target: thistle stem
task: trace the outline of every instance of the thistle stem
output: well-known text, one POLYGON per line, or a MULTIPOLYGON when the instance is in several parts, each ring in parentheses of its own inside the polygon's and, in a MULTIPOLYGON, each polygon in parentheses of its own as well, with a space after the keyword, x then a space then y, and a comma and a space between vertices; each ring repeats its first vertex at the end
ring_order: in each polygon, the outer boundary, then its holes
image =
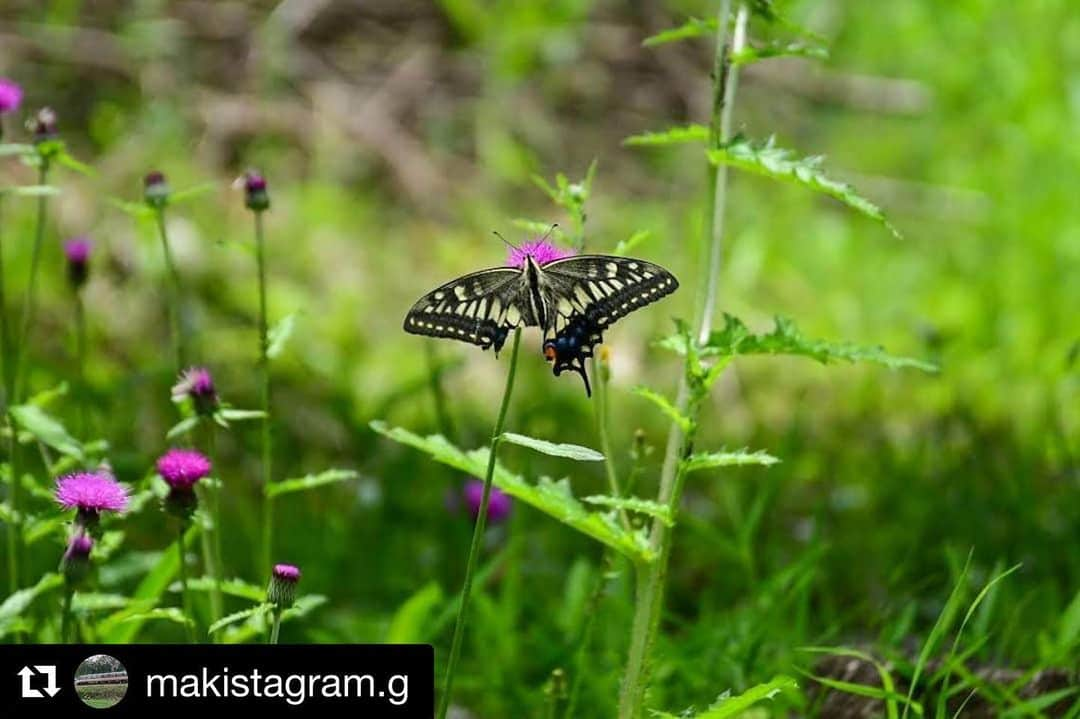
POLYGON ((182 609, 186 620, 185 624, 190 644, 196 643, 194 627, 194 617, 191 607, 190 598, 188 590, 185 545, 185 536, 186 522, 180 522, 177 541, 178 562, 178 574, 181 586, 181 597, 182 609))
POLYGON ((80 292, 76 288, 74 296, 75 332, 78 394, 78 404, 80 437, 84 440, 89 437, 88 416, 88 405, 86 373, 86 356, 87 348, 85 306, 80 292))
POLYGON ((461 597, 448 659, 445 679, 437 714, 438 719, 445 719, 448 710, 468 612, 471 592, 475 570, 481 550, 496 462, 497 450, 500 443, 513 389, 519 350, 521 329, 517 328, 514 333, 511 355, 503 397, 492 435, 482 497, 475 523, 466 568, 461 597))
MULTIPOLYGON (((604 458, 604 465, 610 493, 617 499, 623 496, 614 460, 608 424, 608 398, 607 375, 610 370, 599 354, 592 359, 592 368, 596 386, 596 418, 601 448, 604 458)), ((627 513, 624 508, 619 508, 618 513, 621 522, 624 527, 629 529, 631 525, 627 513)))
MULTIPOLYGON (((214 584, 211 593, 211 602, 215 621, 223 617, 223 603, 221 587, 224 571, 221 534, 222 530, 222 495, 224 487, 221 477, 217 477, 217 486, 210 492, 211 496, 209 503, 211 507, 213 550, 213 561, 210 566, 210 571, 214 584)), ((206 438, 207 455, 212 461, 216 461, 216 431, 212 422, 206 422, 206 438)))
MULTIPOLYGON (((628 659, 620 695, 618 718, 637 719, 641 714, 645 690, 647 686, 649 655, 660 623, 673 534, 670 528, 658 521, 653 521, 649 542, 657 558, 651 564, 639 564, 636 568, 635 608, 628 659)), ((728 62, 729 53, 741 52, 745 44, 749 12, 745 2, 738 5, 730 50, 726 41, 732 1, 722 0, 719 11, 713 76, 715 81, 710 129, 710 147, 717 147, 730 137, 738 67, 728 62)), ((709 240, 706 253, 708 258, 699 299, 697 334, 701 341, 706 341, 710 334, 722 265, 727 178, 726 165, 717 165, 710 174, 709 240)), ((670 428, 660 481, 659 502, 667 506, 673 519, 677 516, 685 476, 683 460, 693 443, 697 413, 701 400, 691 389, 688 379, 684 376, 677 393, 676 406, 680 414, 691 419, 691 427, 684 433, 676 422, 670 428)))
MULTIPOLYGON (((4 393, 3 400, 4 411, 10 436, 9 447, 10 468, 12 473, 9 494, 13 510, 17 511, 18 504, 15 494, 16 474, 14 460, 17 444, 16 431, 7 409, 13 401, 13 365, 7 311, 7 305, 4 278, 2 241, 0 243, 0 361, 2 361, 2 376, 4 393)), ((17 526, 18 518, 17 513, 6 525, 9 591, 10 595, 19 589, 19 576, 18 549, 20 545, 19 530, 17 526)), ((0 236, 2 236, 3 222, 0 217, 0 236)), ((2 211, 3 196, 0 194, 0 211, 2 211)))
POLYGON ((65 593, 62 610, 61 620, 60 643, 69 643, 69 631, 73 624, 72 611, 72 607, 74 592, 74 588, 68 584, 65 588, 65 593))
POLYGON ((163 255, 169 276, 169 294, 167 310, 175 355, 176 371, 177 376, 182 372, 186 364, 186 350, 182 326, 180 318, 180 281, 179 274, 173 259, 167 232, 164 207, 158 207, 155 211, 155 218, 162 247, 163 255))
POLYGON ((278 644, 282 612, 281 607, 275 607, 273 611, 273 615, 271 633, 269 637, 268 643, 274 645, 278 644))
POLYGON ((263 414, 261 421, 261 451, 263 495, 262 502, 262 555, 261 566, 264 574, 270 574, 273 549, 273 501, 268 492, 272 479, 272 441, 270 420, 271 390, 268 349, 269 350, 264 235, 262 211, 254 211, 259 304, 258 326, 259 340, 259 364, 261 384, 261 407, 263 414))

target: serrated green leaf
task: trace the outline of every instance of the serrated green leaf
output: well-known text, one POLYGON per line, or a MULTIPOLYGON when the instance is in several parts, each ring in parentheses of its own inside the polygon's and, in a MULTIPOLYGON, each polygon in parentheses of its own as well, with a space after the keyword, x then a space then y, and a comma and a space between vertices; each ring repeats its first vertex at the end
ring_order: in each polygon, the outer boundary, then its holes
POLYGON ((72 600, 72 610, 79 613, 87 613, 97 611, 122 608, 128 606, 132 600, 128 597, 120 594, 76 592, 72 600))
MULTIPOLYGON (((262 602, 266 595, 266 589, 237 578, 220 580, 220 590, 222 594, 249 600, 255 602, 262 602)), ((214 578, 205 576, 188 579, 187 585, 188 591, 207 592, 213 591, 218 588, 218 583, 214 578)), ((178 593, 181 589, 180 582, 173 582, 169 587, 169 592, 178 593)))
POLYGON ((62 576, 53 572, 49 572, 42 575, 35 585, 18 590, 8 596, 0 606, 0 637, 6 636, 12 629, 23 613, 41 596, 61 586, 64 581, 62 576))
POLYGON ((683 40, 701 37, 710 36, 716 33, 718 26, 716 18, 702 19, 691 17, 685 22, 679 26, 662 31, 647 38, 641 43, 645 47, 651 47, 683 40))
POLYGON ((282 352, 286 344, 293 333, 295 326, 298 313, 294 312, 286 316, 271 328, 268 334, 268 341, 267 356, 272 359, 278 357, 282 352))
POLYGON ((92 167, 76 159, 67 152, 63 150, 54 156, 54 161, 58 164, 86 177, 94 177, 97 173, 92 167))
POLYGON ((633 388, 633 393, 650 401, 657 407, 670 419, 678 425, 683 432, 688 431, 690 424, 690 420, 679 411, 666 397, 650 388, 643 385, 640 385, 633 388))
POLYGON ((762 451, 749 452, 744 449, 732 452, 714 452, 696 453, 691 455, 682 461, 684 472, 691 472, 722 467, 755 465, 762 466, 768 466, 779 463, 779 459, 762 451))
POLYGON ((614 497, 606 495, 593 495, 582 498, 584 502, 589 504, 630 511, 656 518, 667 526, 673 526, 674 522, 668 506, 652 500, 648 500, 637 497, 614 497))
MULTIPOLYGON (((777 315, 773 331, 755 335, 739 318, 724 314, 724 328, 712 332, 707 343, 696 348, 701 357, 730 357, 741 355, 763 354, 805 356, 824 364, 839 361, 854 363, 859 362, 869 362, 879 364, 893 369, 912 368, 930 372, 939 371, 935 365, 920 360, 890 355, 880 347, 868 347, 845 342, 806 339, 792 320, 777 315)), ((687 335, 677 334, 660 341, 658 345, 685 356, 687 349, 687 335)))
MULTIPOLYGON (((224 635, 224 640, 229 643, 236 643, 249 641, 254 637, 265 632, 267 614, 259 612, 248 618, 241 626, 228 628, 224 635)), ((327 599, 324 595, 306 595, 298 598, 294 606, 282 612, 282 623, 286 623, 294 619, 301 618, 320 606, 326 603, 327 599)))
POLYGON ((429 637, 426 627, 430 624, 436 611, 444 598, 443 591, 437 582, 431 581, 403 602, 393 615, 384 641, 391 644, 400 643, 417 643, 426 641, 429 637))
POLYGON ((85 461, 85 455, 82 445, 69 434, 61 422, 43 411, 39 406, 23 404, 13 406, 8 409, 18 425, 43 443, 64 454, 75 458, 81 461, 85 461))
POLYGON ((176 607, 160 607, 138 612, 123 616, 122 618, 116 620, 117 624, 125 624, 138 623, 139 626, 146 621, 164 620, 183 625, 189 625, 194 623, 193 620, 185 615, 182 610, 176 607))
MULTIPOLYGON (((535 485, 529 484, 522 476, 511 473, 497 462, 493 480, 494 485, 511 496, 537 509, 638 562, 651 562, 655 557, 644 534, 624 529, 612 515, 588 511, 572 494, 567 480, 555 482, 544 477, 535 485)), ((382 421, 374 421, 369 424, 373 430, 392 440, 415 448, 429 455, 438 462, 479 478, 485 477, 489 449, 483 448, 466 453, 440 435, 422 437, 402 428, 390 428, 382 421)))
POLYGON ((242 610, 230 614, 211 624, 207 631, 208 634, 213 634, 225 627, 247 619, 261 615, 269 611, 273 605, 264 602, 264 603, 242 610))
POLYGON ((708 127, 698 124, 692 124, 684 126, 670 128, 663 131, 642 133, 625 138, 622 143, 627 146, 664 146, 708 141, 710 132, 708 127))
POLYGON ((571 459, 578 461, 604 461, 604 455, 592 449, 578 445, 562 443, 554 443, 544 440, 514 433, 505 432, 500 436, 500 440, 529 448, 546 455, 571 459))
MULTIPOLYGON (((723 697, 704 712, 694 715, 692 719, 727 719, 740 716, 748 709, 759 702, 772 699, 778 694, 787 691, 798 691, 797 681, 790 677, 780 675, 768 682, 757 685, 736 696, 723 697)), ((685 715, 681 717, 667 713, 657 713, 656 716, 662 719, 685 719, 685 715)))
POLYGON ((734 65, 742 66, 768 59, 780 57, 799 57, 822 60, 828 59, 829 55, 828 49, 820 45, 815 45, 800 43, 770 43, 759 46, 747 46, 737 53, 733 53, 730 57, 730 62, 734 65))
POLYGON ((309 475, 299 478, 288 479, 278 482, 272 483, 265 487, 265 493, 267 497, 276 497, 282 494, 300 491, 304 491, 330 484, 354 479, 358 477, 357 471, 343 469, 330 469, 314 475, 309 475))
POLYGON ((224 419, 230 421, 243 421, 255 419, 261 419, 267 415, 261 410, 250 410, 231 408, 223 408, 217 413, 224 419))
POLYGON ((721 147, 707 150, 707 156, 712 164, 725 164, 756 174, 803 187, 830 196, 858 212, 880 223, 895 237, 900 238, 900 233, 886 218, 883 212, 877 205, 857 194, 851 185, 828 178, 822 169, 822 158, 818 156, 799 158, 790 150, 777 147, 772 136, 764 144, 755 144, 741 136, 737 136, 721 147))

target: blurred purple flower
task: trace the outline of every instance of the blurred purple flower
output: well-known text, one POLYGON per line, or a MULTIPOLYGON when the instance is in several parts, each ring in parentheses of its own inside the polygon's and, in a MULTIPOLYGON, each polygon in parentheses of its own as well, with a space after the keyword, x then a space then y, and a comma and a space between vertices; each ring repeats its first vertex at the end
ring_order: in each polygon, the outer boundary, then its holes
POLYGON ((93 539, 83 532, 71 538, 71 539, 61 561, 61 570, 69 585, 74 586, 79 584, 88 576, 90 569, 90 556, 93 545, 93 539))
MULTIPOLYGON (((488 507, 488 521, 495 523, 501 522, 509 516, 512 506, 512 501, 509 495, 492 485, 488 507)), ((479 514, 482 501, 484 484, 480 479, 470 479, 465 484, 462 491, 463 499, 471 517, 475 521, 479 514)))
POLYGON ((243 177, 243 185, 245 192, 245 205, 250 209, 256 212, 260 212, 269 208, 270 204, 267 187, 266 179, 257 170, 248 170, 243 177))
POLYGON ((213 414, 217 407, 218 400, 212 376, 209 370, 204 367, 190 367, 182 373, 177 383, 172 389, 172 397, 174 401, 180 401, 186 398, 191 399, 197 412, 204 415, 213 414))
POLYGON ((56 501, 65 509, 77 509, 81 517, 95 520, 100 512, 122 512, 127 508, 129 500, 127 489, 121 485, 112 477, 104 473, 88 473, 84 472, 67 475, 57 480, 55 490, 56 501))
POLYGON ((72 538, 65 552, 64 557, 65 560, 70 560, 75 558, 82 559, 89 557, 93 546, 93 540, 87 534, 80 534, 72 538))
POLYGON ((22 88, 16 83, 8 78, 0 77, 0 115, 15 111, 20 107, 23 96, 22 88))
POLYGON ((80 287, 85 283, 88 276, 88 261, 92 248, 92 243, 87 237, 81 236, 67 241, 64 245, 64 253, 68 263, 68 273, 71 284, 76 288, 80 287))
POLYGON ((163 207, 167 203, 170 192, 170 188, 163 173, 159 171, 152 171, 145 176, 144 181, 144 199, 146 203, 152 207, 159 208, 163 207))
POLYGON ((545 240, 526 242, 519 248, 512 248, 506 262, 506 266, 521 268, 525 265, 526 257, 530 256, 541 266, 556 260, 571 256, 575 253, 571 250, 561 248, 545 240))
POLYGON ((36 143, 40 143, 55 139, 58 132, 57 128, 58 122, 57 114, 50 107, 44 107, 39 110, 34 118, 29 124, 36 143))
POLYGON ((157 460, 156 467, 159 474, 173 490, 188 491, 201 479, 207 476, 211 470, 211 461, 198 451, 174 448, 170 450, 157 460))

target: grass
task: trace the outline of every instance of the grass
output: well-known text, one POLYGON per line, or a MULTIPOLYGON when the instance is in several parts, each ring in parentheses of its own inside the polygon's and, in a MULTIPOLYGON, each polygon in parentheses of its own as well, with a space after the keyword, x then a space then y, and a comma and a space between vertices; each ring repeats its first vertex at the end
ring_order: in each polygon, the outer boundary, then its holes
MULTIPOLYGON (((517 217, 574 228, 574 218, 537 190, 530 176, 582 178, 597 159, 585 233, 591 250, 606 251, 647 229, 632 254, 670 266, 685 289, 608 331, 612 380, 604 387, 611 432, 603 443, 577 379, 551 377, 531 333, 524 334, 509 428, 554 442, 606 447, 625 492, 654 497, 669 418, 633 389, 642 383, 670 396, 682 361, 653 342, 672 333, 671 317, 691 317, 706 209, 700 146, 624 148, 625 136, 707 120, 697 103, 713 60, 708 41, 639 48, 645 35, 715 13, 715 4, 690 0, 641 17, 614 3, 519 3, 487 20, 457 1, 416 9, 407 29, 372 10, 313 26, 292 48, 347 63, 348 72, 305 75, 284 56, 239 66, 215 40, 194 36, 148 44, 142 31, 161 17, 77 4, 18 11, 30 42, 43 42, 50 26, 96 28, 114 39, 124 66, 115 70, 46 51, 0 67, 28 88, 28 105, 53 104, 72 153, 98 170, 92 179, 57 168, 52 224, 45 239, 26 382, 35 394, 75 378, 59 238, 87 232, 97 243, 86 290, 88 435, 76 438, 111 463, 119 479, 143 490, 177 415, 169 399, 175 364, 160 296, 169 279, 154 225, 116 211, 103 198, 138 201, 142 175, 161 168, 178 190, 214 180, 216 189, 169 209, 169 238, 190 304, 191 355, 211 367, 221 396, 237 407, 259 407, 261 387, 252 363, 258 335, 250 218, 229 182, 250 165, 265 171, 275 203, 266 216, 270 318, 296 314, 295 329, 274 361, 274 482, 343 467, 355 475, 275 499, 275 559, 303 567, 302 593, 327 596, 327 603, 281 626, 281 641, 430 641, 442 663, 449 647, 472 525, 444 508, 464 476, 368 429, 373 418, 472 448, 486 445, 506 363, 471 348, 442 343, 433 355, 399 326, 414 299, 444 280, 504 259, 494 228, 513 240, 517 217), (413 55, 420 54, 379 101, 429 164, 402 166, 400 146, 358 140, 323 83, 345 76, 363 98, 413 55), (224 127, 223 96, 270 109, 257 124, 224 127), (166 86, 132 82, 137 66, 166 86), (181 57, 192 59, 190 75, 175 75, 181 57)), ((761 715, 813 714, 842 694, 900 716, 914 702, 935 718, 988 702, 1001 714, 1054 716, 1037 698, 1075 687, 1075 674, 1030 696, 1037 672, 1073 669, 1080 644, 1077 347, 1080 283, 1072 282, 1080 215, 1068 178, 1079 161, 1073 128, 1077 20, 1068 2, 944 4, 921 0, 904 4, 783 2, 790 17, 827 36, 830 58, 823 66, 776 60, 743 67, 733 125, 757 146, 771 135, 796 158, 824 153, 827 176, 850 183, 885 211, 904 239, 819 194, 731 168, 720 311, 742 318, 756 337, 773 332, 772 315, 792 317, 805 337, 854 340, 939 364, 937 375, 860 366, 828 367, 789 357, 737 357, 702 408, 697 444, 702 451, 762 448, 783 461, 773 467, 702 470, 688 476, 645 706, 674 715, 788 676, 798 685, 754 706, 761 715), (824 647, 859 669, 850 685, 827 693, 807 675, 848 682, 820 653, 824 647)), ((478 717, 543 716, 559 699, 553 669, 567 673, 577 717, 613 715, 633 614, 633 573, 594 542, 518 501, 510 522, 489 529, 477 572, 454 698, 478 717)), ((246 609, 261 589, 259 422, 241 422, 218 434, 215 466, 224 484, 223 566, 246 583, 226 595, 225 615, 246 609)), ((100 558, 94 591, 176 607, 174 554, 153 500, 106 531, 123 533, 100 558)), ((35 482, 20 498, 39 518, 28 528, 24 588, 55 568, 65 534, 62 520, 44 493, 63 454, 33 444, 22 453, 35 482)), ((608 466, 574 463, 504 443, 499 462, 531 483, 568 475, 577 497, 608 493, 608 466)), ((151 611, 141 605, 81 609, 74 607, 85 638, 182 641, 185 627, 166 612, 119 624, 117 614, 151 611)), ((35 224, 34 198, 8 197, 4 204, 5 291, 14 308, 25 290, 35 224)), ((75 431, 77 398, 58 392, 44 406, 75 431)), ((33 183, 33 172, 5 160, 0 185, 33 183)), ((191 590, 200 627, 209 626, 209 593, 191 590)), ((31 606, 59 607, 60 589, 47 582, 31 606)), ((0 606, 0 630, 22 621, 13 604, 0 606)), ((240 622, 232 639, 263 636, 240 622)), ((774 32, 752 20, 753 42, 774 32)), ((34 640, 57 630, 43 621, 34 640)))

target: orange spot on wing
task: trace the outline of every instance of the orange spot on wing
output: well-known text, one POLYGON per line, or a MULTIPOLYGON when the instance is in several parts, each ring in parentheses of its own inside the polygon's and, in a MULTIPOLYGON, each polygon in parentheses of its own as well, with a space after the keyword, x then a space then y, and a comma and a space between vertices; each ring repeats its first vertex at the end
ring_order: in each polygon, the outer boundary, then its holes
POLYGON ((549 344, 544 347, 544 356, 547 361, 556 361, 556 352, 555 347, 549 344))

